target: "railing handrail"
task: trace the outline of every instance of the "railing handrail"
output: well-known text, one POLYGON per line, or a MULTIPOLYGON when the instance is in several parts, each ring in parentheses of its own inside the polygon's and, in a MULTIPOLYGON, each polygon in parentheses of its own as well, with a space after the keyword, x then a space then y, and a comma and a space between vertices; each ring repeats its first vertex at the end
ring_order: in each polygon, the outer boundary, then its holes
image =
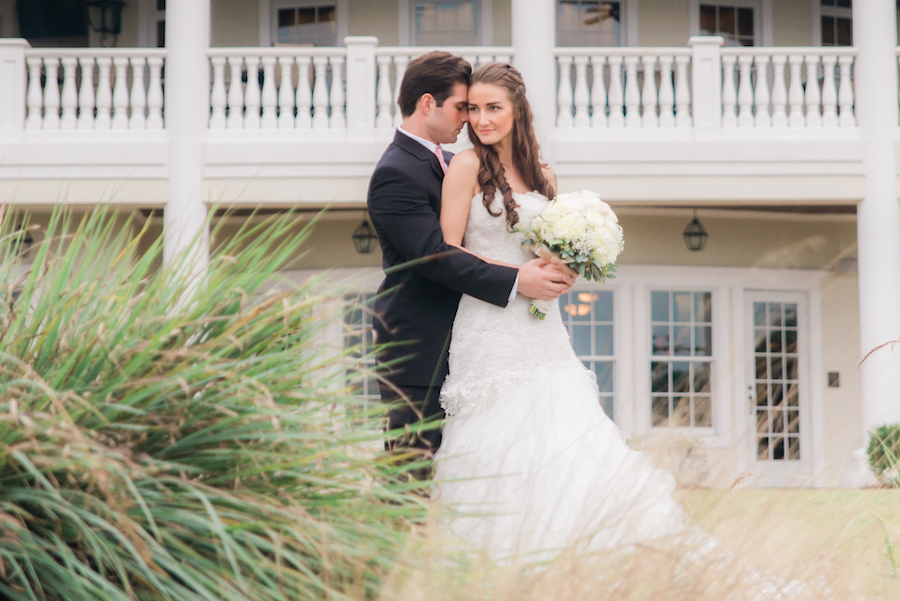
POLYGON ((330 57, 347 55, 347 48, 343 46, 323 47, 293 46, 280 46, 276 47, 224 47, 210 48, 207 52, 208 58, 219 57, 284 57, 307 56, 311 57, 322 56, 330 57))
POLYGON ((671 56, 690 56, 692 52, 691 48, 687 47, 558 47, 554 49, 554 56, 557 57, 563 56, 567 57, 586 56, 642 56, 646 55, 671 56))
POLYGON ((720 51, 721 55, 734 56, 762 56, 785 55, 797 55, 842 56, 857 56, 858 50, 854 47, 810 47, 798 46, 790 47, 778 46, 772 47, 723 47, 720 51))
MULTIPOLYGON (((459 46, 442 48, 445 51, 460 56, 484 56, 493 55, 514 56, 514 48, 507 46, 459 46)), ((432 50, 428 47, 410 46, 394 46, 390 47, 376 47, 375 52, 375 56, 402 56, 413 57, 421 55, 432 50)))
POLYGON ((164 48, 45 48, 31 48, 24 51, 25 57, 46 58, 133 58, 167 57, 168 51, 164 48))

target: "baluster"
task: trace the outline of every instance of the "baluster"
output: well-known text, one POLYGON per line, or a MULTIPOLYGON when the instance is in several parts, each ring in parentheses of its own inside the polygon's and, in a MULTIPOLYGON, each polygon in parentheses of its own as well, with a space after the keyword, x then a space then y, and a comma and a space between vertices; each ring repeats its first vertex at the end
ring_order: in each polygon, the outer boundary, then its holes
POLYGON ((737 57, 733 55, 722 55, 723 77, 722 102, 723 106, 723 118, 722 123, 723 127, 737 127, 737 116, 735 111, 736 97, 734 68, 737 57))
POLYGON ((129 123, 129 129, 136 130, 142 130, 146 128, 146 120, 145 113, 147 96, 144 83, 145 81, 145 71, 146 57, 133 57, 130 59, 132 78, 130 101, 131 115, 129 123))
POLYGON ((294 57, 278 57, 278 64, 280 71, 280 79, 278 93, 278 105, 279 109, 278 122, 279 129, 293 129, 295 125, 294 108, 295 91, 293 85, 293 71, 294 57))
POLYGON ((242 79, 243 69, 243 57, 237 56, 231 56, 227 58, 229 70, 229 86, 227 99, 228 109, 228 113, 226 124, 228 129, 242 129, 244 118, 244 92, 242 79))
POLYGON ((590 117, 588 107, 590 101, 587 80, 587 65, 589 60, 589 56, 578 56, 574 58, 575 68, 575 80, 574 95, 575 113, 574 126, 581 128, 590 128, 590 117))
POLYGON ((790 82, 788 88, 788 102, 789 106, 788 123, 790 127, 803 127, 805 123, 803 112, 803 92, 801 80, 801 68, 803 61, 803 55, 792 55, 788 58, 790 70, 790 82))
POLYGON ((639 56, 627 56, 624 58, 625 68, 625 123, 626 128, 639 128, 641 125, 640 106, 640 92, 638 86, 637 67, 639 60, 639 56))
POLYGON ((755 56, 754 62, 756 73, 755 106, 755 126, 758 128, 771 126, 771 119, 769 110, 770 100, 770 95, 768 81, 768 65, 770 60, 770 56, 755 56))
POLYGON ((659 125, 663 128, 671 128, 675 126, 674 107, 674 88, 672 66, 674 60, 674 56, 659 56, 660 72, 659 97, 659 125))
POLYGON ((296 93, 296 104, 297 108, 296 125, 297 129, 308 129, 312 128, 311 109, 312 96, 311 91, 310 62, 310 57, 306 56, 297 57, 298 71, 298 83, 296 93))
POLYGON ((822 119, 824 127, 838 127, 837 104, 837 93, 835 81, 835 69, 837 57, 833 55, 826 55, 822 57, 824 80, 823 78, 822 97, 822 119))
POLYGON ((313 120, 312 125, 314 129, 327 129, 329 125, 328 114, 327 65, 328 67, 328 57, 324 56, 314 56, 313 61, 315 78, 313 92, 313 120))
POLYGON ((261 93, 259 83, 259 71, 260 57, 256 57, 250 56, 245 59, 247 70, 247 82, 245 93, 244 105, 246 108, 244 118, 244 129, 259 129, 261 124, 260 115, 260 111, 261 93))
POLYGON ((342 72, 343 74, 344 57, 337 56, 330 57, 332 76, 331 87, 329 100, 331 108, 330 125, 330 129, 344 129, 346 125, 344 90, 342 72))
POLYGON ((94 66, 95 62, 94 58, 86 57, 79 59, 81 70, 81 84, 78 96, 79 113, 77 127, 81 130, 86 130, 93 129, 95 117, 94 113, 95 103, 94 74, 94 66))
POLYGON ((376 90, 376 103, 377 109, 376 124, 376 128, 385 129, 391 128, 392 124, 392 116, 391 112, 393 104, 392 99, 392 91, 390 83, 390 76, 391 56, 387 55, 381 55, 376 57, 378 82, 376 90))
MULTIPOLYGON (((406 56, 394 56, 395 74, 395 86, 392 98, 392 104, 396 104, 396 100, 399 96, 399 90, 406 68, 410 59, 406 56)), ((393 123, 395 127, 400 125, 402 121, 402 113, 394 107, 394 118, 393 123)))
POLYGON ((772 106, 773 104, 772 125, 775 127, 785 127, 789 124, 786 111, 787 95, 787 90, 785 82, 785 65, 788 58, 784 55, 772 55, 773 73, 772 106))
POLYGON ((838 93, 839 115, 839 125, 842 127, 854 127, 856 123, 855 115, 853 111, 854 99, 854 95, 851 77, 854 60, 854 56, 843 55, 838 58, 838 62, 840 69, 840 81, 838 93))
POLYGON ((222 56, 212 56, 210 60, 213 70, 213 81, 210 98, 211 110, 211 115, 209 121, 209 129, 224 129, 227 123, 225 109, 227 101, 227 97, 225 85, 225 70, 226 58, 222 56))
POLYGON ((805 104, 806 106, 806 123, 807 127, 817 128, 822 126, 822 122, 820 107, 820 93, 818 79, 818 69, 819 57, 815 55, 808 55, 805 57, 806 71, 805 104))
POLYGON ((475 55, 463 55, 462 58, 472 66, 473 71, 477 69, 479 65, 478 62, 478 57, 475 55))
POLYGON ((591 104, 592 108, 591 117, 591 123, 594 128, 606 128, 608 124, 606 108, 607 102, 604 67, 606 59, 604 56, 595 56, 591 58, 591 62, 593 73, 593 81, 591 93, 591 104))
POLYGON ((559 70, 559 84, 557 98, 557 127, 562 128, 571 128, 574 124, 572 113, 573 107, 573 92, 570 72, 573 61, 573 57, 569 56, 561 56, 557 59, 559 70))
POLYGON ((644 56, 642 59, 643 77, 643 87, 641 95, 642 115, 641 120, 643 128, 659 128, 659 121, 657 113, 658 96, 657 93, 655 68, 657 60, 655 56, 644 56))
POLYGON ((512 62, 512 58, 510 55, 506 54, 498 54, 495 59, 496 61, 497 62, 510 64, 512 62))
POLYGON ((29 74, 28 89, 26 96, 27 112, 27 117, 25 123, 25 129, 41 129, 43 124, 43 92, 41 84, 41 72, 43 60, 39 57, 28 57, 26 60, 29 74))
POLYGON ((675 100, 676 108, 676 126, 680 128, 690 128, 692 124, 692 120, 690 110, 691 96, 691 92, 688 79, 688 71, 691 60, 690 56, 680 55, 675 58, 676 66, 675 100))
POLYGON ((147 103, 148 111, 146 128, 149 130, 158 130, 163 128, 164 124, 162 110, 164 102, 164 98, 161 78, 161 74, 164 63, 164 57, 148 57, 147 61, 149 70, 149 74, 147 96, 147 103))
MULTIPOLYGON (((477 60, 479 66, 493 62, 509 62, 507 61, 499 61, 495 59, 493 55, 478 55, 477 60)), ((473 72, 475 68, 473 62, 469 64, 473 64, 473 72)))
POLYGON ((59 129, 60 121, 60 91, 58 81, 59 58, 44 58, 45 85, 44 92, 44 119, 43 128, 54 130, 59 129))
POLYGON ((64 80, 61 95, 62 115, 60 123, 60 129, 70 130, 77 128, 77 100, 76 77, 76 71, 78 60, 74 57, 66 57, 62 59, 64 80))
POLYGON ((96 100, 96 105, 97 111, 95 123, 95 129, 109 130, 111 126, 111 108, 112 104, 111 85, 111 70, 112 59, 107 57, 98 57, 97 61, 99 74, 98 79, 98 86, 96 100))
POLYGON ((752 55, 742 55, 738 58, 739 72, 738 105, 738 126, 743 127, 752 128, 754 124, 753 107, 753 92, 751 80, 753 57, 752 55))
POLYGON ((608 100, 609 104, 609 127, 615 129, 624 128, 625 124, 624 113, 624 95, 622 81, 622 71, 623 57, 619 56, 609 56, 610 74, 610 80, 608 100))
POLYGON ((127 73, 128 57, 116 57, 112 60, 115 66, 115 73, 113 87, 113 109, 112 129, 117 130, 123 130, 128 128, 128 98, 127 73))
POLYGON ((261 58, 263 67, 262 106, 262 112, 261 127, 264 129, 273 129, 277 127, 277 95, 275 77, 275 68, 276 58, 272 56, 266 56, 261 58))

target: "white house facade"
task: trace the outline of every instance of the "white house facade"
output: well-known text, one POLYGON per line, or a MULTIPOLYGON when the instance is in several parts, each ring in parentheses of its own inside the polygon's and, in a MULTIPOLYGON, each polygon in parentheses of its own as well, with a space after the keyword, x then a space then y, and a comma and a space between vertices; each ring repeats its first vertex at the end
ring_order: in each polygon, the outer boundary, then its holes
MULTIPOLYGON (((867 482, 863 449, 871 427, 900 421, 900 349, 876 348, 900 337, 900 204, 898 200, 898 60, 896 3, 886 0, 420 0, 128 0, 85 3, 79 0, 0 1, 0 200, 39 219, 59 202, 87 210, 108 203, 134 214, 165 238, 167 257, 178 252, 202 229, 211 206, 297 211, 310 216, 327 206, 294 279, 329 269, 336 279, 352 275, 361 294, 373 293, 380 279, 380 255, 357 253, 351 235, 363 220, 368 177, 400 121, 394 98, 408 60, 435 47, 454 51, 476 64, 497 60, 513 62, 524 73, 545 157, 556 167, 561 191, 589 189, 597 192, 619 212, 627 241, 617 278, 604 285, 582 282, 561 301, 575 350, 597 377, 604 407, 626 434, 642 442, 673 434, 701 448, 704 466, 697 481, 714 485, 858 486, 867 482), (689 251, 682 232, 695 217, 708 235, 703 250, 689 251)), ((356 312, 349 325, 364 326, 367 316, 356 312)))

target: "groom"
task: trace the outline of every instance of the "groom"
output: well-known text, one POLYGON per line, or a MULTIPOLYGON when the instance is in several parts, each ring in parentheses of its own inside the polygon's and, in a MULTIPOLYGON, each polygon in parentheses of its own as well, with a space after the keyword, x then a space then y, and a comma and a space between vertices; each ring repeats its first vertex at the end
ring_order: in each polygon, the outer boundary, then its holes
POLYGON ((494 265, 444 244, 439 222, 442 180, 452 154, 441 149, 440 144, 454 143, 467 120, 467 90, 472 68, 465 60, 445 52, 434 51, 409 62, 397 98, 403 121, 370 179, 367 206, 383 252, 383 265, 386 275, 375 304, 374 327, 378 344, 388 344, 378 359, 392 385, 381 384, 381 397, 388 405, 388 430, 405 428, 406 433, 386 443, 387 449, 410 451, 430 458, 440 444, 440 429, 434 428, 411 434, 408 427, 422 420, 440 420, 443 416, 437 397, 448 370, 447 353, 451 328, 462 293, 504 308, 518 293, 527 297, 552 300, 570 289, 570 277, 543 259, 534 259, 518 268, 494 265))

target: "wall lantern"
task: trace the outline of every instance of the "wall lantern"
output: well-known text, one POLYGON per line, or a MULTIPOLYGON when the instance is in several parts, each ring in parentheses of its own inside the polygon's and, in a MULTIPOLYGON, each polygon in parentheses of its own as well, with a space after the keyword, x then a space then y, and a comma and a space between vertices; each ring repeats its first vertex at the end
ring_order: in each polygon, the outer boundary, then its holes
POLYGON ((9 237, 12 250, 15 255, 26 254, 34 244, 35 240, 30 231, 30 228, 26 228, 21 224, 17 226, 15 231, 11 233, 9 237))
POLYGON ((368 222, 364 214, 363 222, 355 229, 352 235, 353 244, 359 254, 368 254, 373 252, 377 238, 373 228, 368 222))
POLYGON ((702 251, 708 238, 708 234, 697 218, 697 212, 694 208, 694 218, 686 227, 683 233, 684 240, 687 247, 690 251, 702 251))
POLYGON ((121 33, 122 19, 122 14, 125 2, 121 0, 87 0, 85 4, 88 12, 88 19, 91 29, 100 34, 102 38, 113 37, 113 46, 115 43, 115 37, 121 33), (93 18, 99 14, 99 19, 93 18))

